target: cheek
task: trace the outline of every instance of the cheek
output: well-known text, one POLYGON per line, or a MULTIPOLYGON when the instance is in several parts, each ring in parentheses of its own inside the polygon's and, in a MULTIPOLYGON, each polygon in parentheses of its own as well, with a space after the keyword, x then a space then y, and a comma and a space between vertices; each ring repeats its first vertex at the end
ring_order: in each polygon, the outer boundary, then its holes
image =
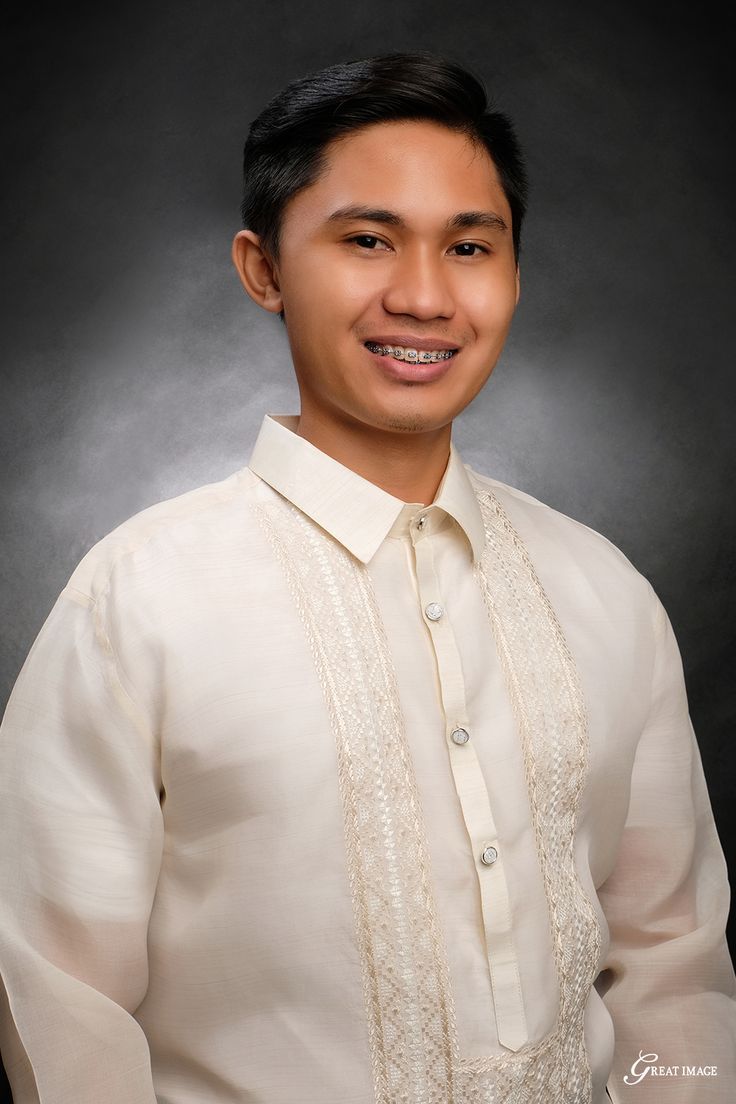
POLYGON ((334 339, 338 341, 340 331, 357 320, 375 297, 380 295, 379 283, 369 265, 357 263, 336 263, 334 256, 323 256, 316 250, 308 257, 297 254, 281 270, 281 288, 286 311, 302 331, 316 334, 323 330, 329 331, 334 339))
POLYGON ((343 332, 360 320, 366 311, 373 306, 382 302, 386 278, 384 265, 353 259, 340 264, 325 265, 324 271, 329 273, 329 277, 323 278, 323 287, 326 297, 323 302, 322 310, 330 317, 341 323, 343 332))
POLYGON ((471 288, 465 298, 465 307, 468 319, 479 336, 496 334, 504 331, 508 328, 516 306, 516 284, 515 279, 504 278, 491 281, 487 284, 471 288))

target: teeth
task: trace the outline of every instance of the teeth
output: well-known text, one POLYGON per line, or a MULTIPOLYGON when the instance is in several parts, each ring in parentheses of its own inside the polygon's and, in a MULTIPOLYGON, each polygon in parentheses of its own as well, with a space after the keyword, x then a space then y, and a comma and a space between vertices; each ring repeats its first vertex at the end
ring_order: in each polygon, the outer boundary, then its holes
POLYGON ((379 355, 388 355, 399 361, 404 361, 410 363, 432 363, 450 359, 454 354, 456 350, 418 350, 401 346, 381 345, 374 342, 366 342, 366 346, 370 351, 379 355))

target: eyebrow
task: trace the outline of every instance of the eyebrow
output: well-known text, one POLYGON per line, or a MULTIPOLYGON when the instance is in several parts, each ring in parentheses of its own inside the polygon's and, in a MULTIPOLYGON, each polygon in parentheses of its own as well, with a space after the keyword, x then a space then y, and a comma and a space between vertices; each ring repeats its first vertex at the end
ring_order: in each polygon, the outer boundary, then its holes
POLYGON ((508 232, 507 222, 498 214, 488 211, 468 211, 459 213, 448 220, 447 229, 451 230, 460 229, 470 229, 476 226, 480 226, 485 228, 502 232, 508 232))
MULTIPOLYGON (((405 229, 407 224, 397 213, 384 209, 358 205, 349 205, 340 208, 330 214, 327 222, 356 221, 373 222, 405 229)), ((467 230, 478 226, 501 232, 508 232, 508 226, 505 220, 494 211, 461 211, 447 220, 446 230, 467 230)))

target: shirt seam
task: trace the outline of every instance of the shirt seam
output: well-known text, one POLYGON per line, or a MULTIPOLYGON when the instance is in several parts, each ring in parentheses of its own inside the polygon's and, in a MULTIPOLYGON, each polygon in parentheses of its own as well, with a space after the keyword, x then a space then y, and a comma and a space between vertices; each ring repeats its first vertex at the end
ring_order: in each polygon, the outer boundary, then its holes
MULTIPOLYGON (((91 599, 90 611, 92 616, 95 635, 101 650, 108 673, 110 689, 118 703, 146 742, 158 747, 160 742, 151 724, 147 722, 145 711, 125 684, 121 675, 124 669, 106 627, 106 604, 110 588, 109 583, 102 592, 99 600, 91 599)), ((130 678, 125 674, 126 681, 130 683, 130 678)))
MULTIPOLYGON (((73 581, 78 570, 86 560, 97 561, 95 565, 105 569, 98 598, 105 599, 110 589, 112 574, 127 558, 145 549, 159 534, 160 529, 166 526, 166 522, 176 523, 188 521, 225 502, 231 501, 241 493, 240 485, 236 485, 216 497, 184 514, 163 514, 156 520, 155 529, 142 535, 135 543, 116 548, 113 539, 120 529, 124 529, 148 509, 153 510, 162 503, 155 503, 129 518, 92 545, 74 570, 65 588, 72 600, 86 599, 89 604, 96 605, 98 600, 95 595, 81 589, 73 581)), ((247 467, 236 472, 229 478, 238 477, 244 472, 252 474, 247 467)), ((191 492, 184 492, 194 494, 200 488, 196 488, 191 492)))

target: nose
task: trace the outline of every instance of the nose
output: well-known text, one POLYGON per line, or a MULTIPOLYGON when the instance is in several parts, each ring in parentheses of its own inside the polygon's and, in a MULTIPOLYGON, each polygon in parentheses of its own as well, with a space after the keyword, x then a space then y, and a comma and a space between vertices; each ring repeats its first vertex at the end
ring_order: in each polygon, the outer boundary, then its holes
POLYGON ((448 273, 443 265, 443 258, 428 248, 417 247, 403 251, 398 255, 392 265, 389 280, 384 292, 383 303, 385 310, 390 314, 405 315, 424 320, 452 317, 456 310, 448 273))

